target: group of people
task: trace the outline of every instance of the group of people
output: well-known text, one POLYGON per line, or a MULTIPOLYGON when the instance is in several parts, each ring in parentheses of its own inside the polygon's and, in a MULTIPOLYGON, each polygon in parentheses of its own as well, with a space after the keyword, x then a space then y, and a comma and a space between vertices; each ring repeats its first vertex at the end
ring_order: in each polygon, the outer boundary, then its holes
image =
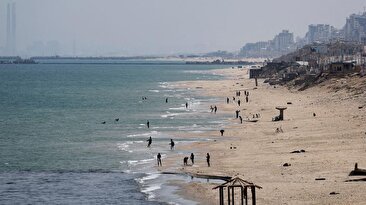
MULTIPOLYGON (((193 153, 191 153, 190 157, 185 157, 184 157, 183 161, 183 165, 186 166, 188 166, 188 159, 191 158, 190 159, 192 163, 193 166, 195 157, 193 153)), ((157 164, 158 166, 162 166, 162 157, 161 153, 158 153, 157 156, 157 164)), ((210 167, 210 154, 208 153, 207 152, 206 157, 207 166, 210 167)))
MULTIPOLYGON (((191 153, 190 157, 184 157, 183 162, 184 162, 184 166, 187 166, 188 164, 188 159, 190 159, 192 163, 193 166, 194 162, 194 157, 195 157, 193 153, 191 153)), ((157 157, 157 164, 158 166, 162 166, 162 154, 160 153, 158 153, 156 157, 157 157)), ((151 147, 153 141, 151 136, 146 140, 147 142, 147 147, 151 147)), ((174 150, 175 144, 176 143, 172 140, 174 139, 170 139, 170 143, 169 143, 171 151, 172 150, 174 150)), ((211 154, 207 153, 206 157, 206 161, 209 168, 210 166, 210 155, 211 154)), ((210 109, 212 110, 210 111, 216 113, 217 111, 217 107, 216 105, 214 106, 211 105, 210 109)), ((146 125, 149 130, 150 127, 150 123, 148 119, 146 122, 146 125)), ((189 105, 187 101, 185 104, 185 107, 187 110, 189 105)), ((168 98, 165 98, 165 103, 168 103, 168 98)), ((146 97, 142 97, 142 100, 147 100, 147 98, 146 97)))
MULTIPOLYGON (((192 163, 192 165, 194 165, 194 161, 195 157, 193 153, 191 153, 190 157, 184 157, 183 160, 183 164, 184 166, 188 166, 188 159, 190 159, 192 163)), ((210 154, 208 153, 207 152, 206 157, 207 166, 210 167, 210 154)))
POLYGON ((213 105, 210 106, 211 114, 213 111, 216 115, 217 109, 218 109, 216 105, 213 106, 213 105))
MULTIPOLYGON (((170 139, 170 143, 169 143, 171 151, 172 150, 174 150, 175 145, 175 141, 174 143, 173 139, 170 139)), ((146 140, 148 143, 147 147, 150 147, 152 143, 152 137, 151 136, 146 140)))

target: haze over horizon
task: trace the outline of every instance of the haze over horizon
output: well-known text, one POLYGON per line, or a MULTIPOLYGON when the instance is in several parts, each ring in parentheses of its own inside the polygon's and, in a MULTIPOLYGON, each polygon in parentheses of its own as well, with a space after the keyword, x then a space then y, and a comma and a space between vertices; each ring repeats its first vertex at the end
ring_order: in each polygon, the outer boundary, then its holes
POLYGON ((44 51, 43 55, 116 56, 149 55, 165 55, 185 53, 201 53, 219 50, 235 51, 240 49, 245 43, 271 39, 284 29, 288 29, 296 36, 304 37, 309 24, 329 24, 341 29, 350 14, 364 12, 365 0, 352 0, 352 4, 345 0, 311 0, 296 2, 289 0, 270 1, 266 0, 227 0, 223 1, 215 0, 187 0, 183 1, 173 0, 110 0, 106 1, 98 0, 2 0, 0 4, 0 48, 4 48, 6 44, 6 11, 7 3, 16 2, 16 25, 17 52, 23 56, 30 56, 37 45, 46 44, 57 47, 57 53, 48 53, 44 51))

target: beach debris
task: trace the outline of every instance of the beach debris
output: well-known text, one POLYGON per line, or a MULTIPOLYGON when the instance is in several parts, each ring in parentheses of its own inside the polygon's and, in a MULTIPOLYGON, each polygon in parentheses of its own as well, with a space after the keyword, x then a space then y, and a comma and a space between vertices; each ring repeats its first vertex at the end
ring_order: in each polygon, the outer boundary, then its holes
POLYGON ((306 152, 306 151, 302 149, 303 150, 297 150, 290 152, 293 153, 302 153, 306 152))
POLYGON ((326 180, 326 178, 315 178, 316 181, 321 181, 326 180))
POLYGON ((250 122, 255 123, 259 121, 256 119, 248 119, 243 121, 248 122, 250 122))
POLYGON ((276 128, 276 131, 274 132, 279 133, 283 133, 283 131, 282 127, 276 128))
POLYGON ((362 178, 358 179, 353 179, 347 180, 344 182, 366 182, 366 178, 362 178))
POLYGON ((358 167, 358 163, 355 163, 355 165, 354 170, 351 171, 349 175, 350 176, 365 176, 366 174, 366 169, 359 169, 358 167))
POLYGON ((358 109, 362 109, 363 107, 364 106, 359 106, 358 109))
POLYGON ((284 162, 283 167, 288 167, 292 165, 289 163, 285 163, 284 162))
POLYGON ((336 192, 330 192, 329 196, 330 195, 337 195, 341 193, 336 192))
POLYGON ((316 117, 316 113, 313 113, 313 117, 316 117))
POLYGON ((291 102, 287 102, 288 105, 291 105, 293 103, 291 102))

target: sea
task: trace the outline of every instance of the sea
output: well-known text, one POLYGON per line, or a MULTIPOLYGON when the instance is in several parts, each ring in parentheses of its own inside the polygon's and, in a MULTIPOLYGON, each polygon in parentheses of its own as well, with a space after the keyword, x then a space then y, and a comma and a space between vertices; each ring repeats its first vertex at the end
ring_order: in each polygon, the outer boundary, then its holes
MULTIPOLYGON (((119 61, 103 60, 93 61, 71 59, 73 60, 46 60, 37 64, 10 65, 0 64, 0 204, 145 204, 149 205, 164 204, 197 204, 195 202, 177 195, 178 188, 168 184, 169 180, 181 180, 189 182, 192 178, 187 176, 161 175, 156 166, 156 154, 162 152, 163 159, 178 151, 171 151, 169 146, 170 138, 175 141, 177 147, 181 145, 209 139, 203 139, 196 135, 202 132, 213 130, 225 125, 226 116, 217 114, 214 118, 208 106, 222 99, 208 97, 194 89, 179 88, 173 85, 180 81, 203 80, 218 80, 224 77, 211 72, 215 69, 222 68, 224 65, 187 65, 183 62, 175 61, 119 61), (153 140, 151 147, 147 147, 147 139, 151 136, 153 140), (147 119, 150 123, 150 129, 146 125, 147 119), (187 101, 188 109, 184 108, 187 101)), ((187 150, 187 154, 193 150, 187 150)))

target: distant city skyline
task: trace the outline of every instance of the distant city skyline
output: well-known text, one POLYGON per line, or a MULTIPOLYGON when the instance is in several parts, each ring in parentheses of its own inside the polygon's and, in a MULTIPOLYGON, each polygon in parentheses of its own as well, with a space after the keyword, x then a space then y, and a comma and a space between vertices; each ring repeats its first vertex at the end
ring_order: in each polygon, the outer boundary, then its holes
POLYGON ((10 0, 0 2, 0 55, 9 54, 10 47, 16 48, 16 54, 23 56, 43 55, 116 56, 149 55, 163 55, 197 53, 202 53, 219 50, 239 51, 243 45, 247 43, 267 40, 284 30, 288 30, 296 36, 304 37, 310 24, 328 24, 340 29, 346 23, 346 19, 350 14, 363 12, 366 2, 359 0, 354 0, 350 3, 345 0, 329 0, 319 1, 311 0, 294 3, 290 0, 267 1, 263 0, 256 1, 234 0, 223 1, 215 0, 187 1, 167 0, 144 1, 140 0, 111 0, 107 1, 95 0, 54 1, 46 0, 10 0), (9 3, 16 6, 16 12, 10 12, 11 28, 8 27, 7 12, 9 3))

